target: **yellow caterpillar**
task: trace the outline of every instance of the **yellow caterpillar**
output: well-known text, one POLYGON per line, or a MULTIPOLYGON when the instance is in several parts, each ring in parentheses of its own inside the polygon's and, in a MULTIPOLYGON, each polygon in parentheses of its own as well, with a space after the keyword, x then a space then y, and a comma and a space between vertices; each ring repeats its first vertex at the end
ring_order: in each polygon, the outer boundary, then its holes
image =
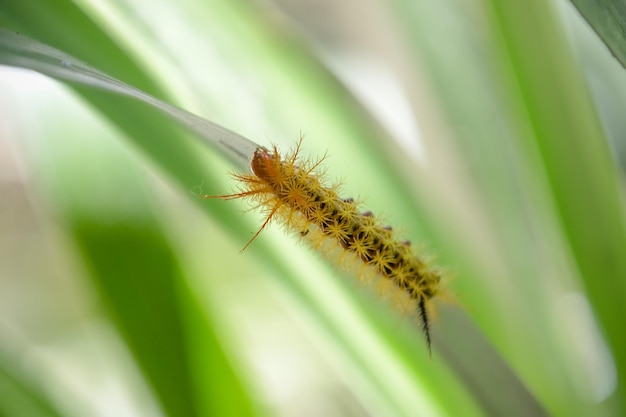
POLYGON ((226 200, 244 198, 250 200, 265 213, 265 220, 259 229, 241 251, 245 250, 271 221, 278 222, 301 237, 343 269, 354 269, 354 265, 360 265, 353 273, 363 282, 377 286, 379 293, 403 313, 418 314, 429 351, 431 347, 428 302, 440 292, 441 275, 438 271, 427 266, 426 260, 414 253, 409 242, 396 239, 391 227, 383 225, 369 212, 361 212, 357 210, 358 203, 351 198, 343 199, 338 196, 336 185, 329 187, 322 185, 320 175, 317 171, 324 158, 315 162, 298 159, 302 137, 293 152, 282 159, 275 145, 272 150, 262 147, 257 148, 251 162, 252 174, 233 174, 234 178, 239 182, 239 193, 219 196, 203 196, 203 198, 220 198, 226 200))

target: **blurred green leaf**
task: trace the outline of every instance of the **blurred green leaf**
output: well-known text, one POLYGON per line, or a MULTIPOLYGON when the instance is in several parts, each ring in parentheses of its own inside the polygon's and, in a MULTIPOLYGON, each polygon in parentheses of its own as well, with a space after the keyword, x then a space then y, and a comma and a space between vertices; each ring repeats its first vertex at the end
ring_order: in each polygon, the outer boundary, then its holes
MULTIPOLYGON (((597 415, 620 414, 623 385, 612 397, 613 404, 596 404, 594 372, 602 372, 603 395, 610 395, 612 363, 598 371, 603 341, 593 333, 594 317, 559 313, 560 303, 570 291, 590 300, 615 357, 620 379, 624 379, 624 331, 620 326, 619 300, 624 298, 624 224, 619 177, 575 61, 569 55, 562 28, 549 6, 537 1, 516 5, 494 0, 477 1, 364 3, 347 2, 343 11, 358 7, 363 12, 355 26, 353 12, 346 18, 316 26, 315 14, 305 7, 289 24, 244 3, 201 2, 177 6, 189 13, 189 32, 185 32, 185 45, 197 59, 180 79, 201 68, 201 76, 189 81, 194 88, 230 80, 247 94, 243 100, 234 89, 206 100, 220 103, 245 130, 241 115, 261 114, 262 126, 284 125, 288 131, 315 125, 312 147, 348 157, 328 160, 331 170, 358 182, 377 212, 380 207, 411 228, 409 237, 428 241, 460 277, 452 284, 467 312, 445 307, 435 327, 435 357, 429 361, 418 333, 409 326, 394 326, 388 312, 343 283, 316 260, 314 253, 293 249, 293 241, 267 231, 243 257, 227 256, 207 266, 207 279, 219 276, 235 279, 236 264, 255 259, 254 273, 269 276, 297 302, 293 312, 313 318, 316 345, 332 339, 331 354, 346 385, 372 414, 397 415, 597 415), (392 142, 392 137, 324 64, 333 53, 350 61, 350 52, 367 53, 349 43, 365 38, 383 50, 370 68, 392 72, 409 102, 422 110, 411 116, 425 122, 426 163, 418 162, 392 142), (370 17, 383 18, 390 11, 389 32, 369 23, 370 17), (202 59, 215 47, 213 68, 202 59), (221 67, 226 77, 211 73, 221 67), (592 332, 581 328, 586 319, 592 332)), ((246 397, 227 362, 232 353, 218 346, 217 327, 210 329, 202 312, 213 309, 188 288, 172 242, 151 217, 126 217, 106 200, 97 211, 80 209, 97 195, 107 195, 99 185, 75 189, 72 200, 57 199, 102 295, 168 413, 236 415, 239 396, 246 397), (175 398, 170 398, 168 377, 183 381, 175 398), (181 365, 175 371, 157 359, 167 354, 181 365), (223 394, 216 389, 222 374, 233 384, 223 394), (153 326, 156 316, 172 339, 153 326), (206 384, 206 404, 197 400, 206 384), (145 353, 154 341, 159 349, 145 353)), ((0 32, 0 58, 4 63, 30 68, 72 83, 79 93, 118 126, 131 146, 139 149, 180 188, 188 191, 208 179, 204 193, 222 193, 211 180, 214 166, 206 161, 202 145, 182 134, 181 126, 206 138, 242 168, 255 145, 245 139, 229 149, 219 148, 240 136, 148 96, 134 86, 163 97, 129 50, 115 46, 125 31, 108 34, 103 23, 69 3, 58 1, 49 22, 37 13, 38 1, 11 2, 0 18, 9 26, 73 54, 69 56, 37 43, 8 43, 26 36, 0 32), (76 60, 75 56, 109 72, 119 55, 127 55, 110 74, 133 83, 130 87, 76 60), (127 97, 92 90, 87 86, 109 89, 127 97)), ((253 230, 230 205, 202 204, 203 212, 244 244, 253 230)), ((173 32, 155 39, 164 54, 179 40, 173 32)), ((84 167, 56 166, 51 171, 81 172, 84 167)), ((136 10, 131 25, 147 24, 136 10)), ((113 176, 120 169, 114 164, 106 168, 113 176)), ((188 247, 200 244, 185 237, 188 247)), ((140 213, 151 212, 142 202, 140 213)), ((58 187, 52 196, 67 191, 58 187)), ((173 80, 162 80, 165 89, 173 80)))
POLYGON ((79 249, 103 301, 107 304, 116 324, 125 338, 138 363, 153 387, 169 416, 232 415, 243 416, 252 414, 240 384, 230 368, 212 331, 203 319, 199 310, 193 307, 196 302, 186 289, 181 287, 183 279, 174 254, 157 227, 149 221, 113 221, 96 217, 70 216, 68 220, 79 249), (208 382, 200 386, 195 386, 194 368, 197 364, 190 362, 189 332, 198 332, 203 335, 205 354, 210 360, 211 366, 203 369, 209 377, 208 382), (191 326, 183 310, 190 310, 195 323, 191 326), (205 408, 200 412, 200 397, 205 408))
POLYGON ((42 391, 31 378, 21 374, 15 369, 15 365, 4 352, 0 357, 0 416, 5 417, 21 416, 22 417, 59 417, 64 416, 50 401, 48 394, 42 391))
MULTIPOLYGON (((103 73, 98 70, 63 52, 24 36, 0 27, 0 64, 10 65, 33 70, 72 84, 96 105, 104 105, 103 112, 107 112, 112 121, 122 124, 129 129, 142 126, 141 119, 129 121, 127 110, 134 109, 131 119, 136 116, 147 115, 151 116, 151 124, 157 124, 155 132, 165 128, 162 132, 167 133, 172 128, 165 123, 161 125, 154 121, 160 119, 154 110, 159 110, 171 119, 204 139, 242 168, 247 166, 249 158, 258 145, 231 131, 158 99, 134 87, 103 73), (85 86, 121 95, 113 106, 109 101, 114 97, 100 95, 85 86), (136 99, 151 106, 152 108, 137 107, 135 103, 124 101, 124 96, 136 99)), ((168 155, 176 150, 171 144, 159 154, 168 155)), ((140 145, 146 150, 151 149, 155 151, 155 144, 140 145)))
POLYGON ((60 49, 71 55, 75 56, 117 78, 124 80, 134 86, 160 98, 166 97, 162 90, 130 56, 115 42, 86 14, 73 2, 69 0, 54 0, 50 1, 30 0, 4 0, 0 9, 0 24, 28 35, 36 39, 45 39, 47 45, 60 49))
POLYGON ((626 68, 626 3, 620 0, 571 0, 574 5, 589 24, 603 41, 616 59, 626 68))
POLYGON ((55 143, 40 143, 41 148, 48 149, 46 160, 41 163, 59 217, 76 246, 93 285, 145 377, 168 416, 253 415, 249 397, 233 369, 208 316, 197 306, 198 302, 187 286, 187 280, 172 244, 153 212, 141 171, 121 148, 107 142, 101 143, 95 138, 84 139, 84 144, 68 132, 68 137, 61 138, 55 143), (200 362, 197 357, 198 348, 210 358, 200 362), (86 198, 94 188, 98 194, 86 198), (76 178, 75 171, 81 169, 81 176, 76 178))
MULTIPOLYGON (((519 117, 526 117, 533 130, 525 139, 534 141, 523 145, 530 149, 536 147, 539 151, 559 215, 590 297, 617 362, 618 380, 626 380, 626 328, 620 317, 626 295, 626 226, 624 201, 619 173, 580 73, 576 70, 574 58, 569 54, 563 37, 555 29, 553 10, 541 1, 527 2, 523 5, 507 2, 493 1, 494 7, 502 33, 505 51, 510 58, 515 71, 511 74, 519 86, 525 112, 519 117)), ((626 385, 620 384, 614 398, 617 407, 626 408, 626 385)))

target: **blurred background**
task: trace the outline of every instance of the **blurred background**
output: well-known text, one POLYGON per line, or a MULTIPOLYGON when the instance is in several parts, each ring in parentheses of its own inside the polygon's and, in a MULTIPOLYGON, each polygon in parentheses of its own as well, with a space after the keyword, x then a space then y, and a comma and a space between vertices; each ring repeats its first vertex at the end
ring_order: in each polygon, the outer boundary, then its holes
POLYGON ((264 0, 233 2, 152 0, 149 4, 122 0, 3 0, 0 6, 1 50, 0 92, 0 416, 503 416, 616 416, 625 413, 626 339, 623 310, 626 281, 623 186, 626 86, 624 69, 571 3, 564 1, 511 3, 497 0, 395 1, 351 1, 264 0), (46 52, 24 65, 15 38, 36 40, 64 52, 109 75, 264 145, 289 151, 303 133, 303 156, 325 159, 326 179, 341 182, 343 195, 363 200, 363 208, 381 216, 444 270, 450 296, 437 301, 432 358, 417 324, 400 317, 372 293, 272 225, 247 249, 240 253, 263 219, 241 202, 199 199, 199 195, 229 194, 234 184, 228 173, 244 169, 209 138, 210 147, 175 118, 167 117, 138 100, 98 89, 66 60, 55 63, 75 76, 63 83, 20 66, 47 72, 46 52))

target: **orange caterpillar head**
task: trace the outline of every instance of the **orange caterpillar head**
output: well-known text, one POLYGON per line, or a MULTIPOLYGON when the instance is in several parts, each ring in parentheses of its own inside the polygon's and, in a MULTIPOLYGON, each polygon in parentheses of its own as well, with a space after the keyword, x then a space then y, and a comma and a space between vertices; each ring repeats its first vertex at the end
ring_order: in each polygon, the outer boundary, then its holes
POLYGON ((280 175, 280 166, 281 164, 280 157, 277 152, 272 153, 266 148, 262 147, 258 147, 255 152, 251 162, 251 168, 254 174, 259 178, 266 181, 274 179, 280 175))

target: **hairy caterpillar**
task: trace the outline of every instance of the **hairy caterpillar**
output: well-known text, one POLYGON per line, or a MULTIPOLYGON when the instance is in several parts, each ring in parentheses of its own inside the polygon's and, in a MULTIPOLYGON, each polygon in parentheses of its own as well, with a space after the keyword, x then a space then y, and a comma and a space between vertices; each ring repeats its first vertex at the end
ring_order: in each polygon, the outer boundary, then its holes
POLYGON ((430 353, 431 344, 428 302, 440 292, 441 274, 436 270, 428 267, 426 260, 414 253, 409 242, 396 239, 391 227, 384 225, 369 212, 358 212, 358 203, 351 198, 341 199, 337 193, 338 185, 323 186, 322 176, 318 171, 323 158, 315 162, 298 158, 302 137, 292 152, 282 159, 276 146, 272 150, 262 147, 257 147, 251 162, 252 174, 232 174, 239 184, 239 192, 230 195, 212 196, 203 195, 203 198, 218 198, 226 200, 244 198, 250 200, 265 213, 265 221, 242 250, 246 249, 272 220, 293 231, 344 269, 360 265, 355 274, 362 281, 376 284, 381 294, 390 299, 395 306, 404 313, 418 314, 430 353))

